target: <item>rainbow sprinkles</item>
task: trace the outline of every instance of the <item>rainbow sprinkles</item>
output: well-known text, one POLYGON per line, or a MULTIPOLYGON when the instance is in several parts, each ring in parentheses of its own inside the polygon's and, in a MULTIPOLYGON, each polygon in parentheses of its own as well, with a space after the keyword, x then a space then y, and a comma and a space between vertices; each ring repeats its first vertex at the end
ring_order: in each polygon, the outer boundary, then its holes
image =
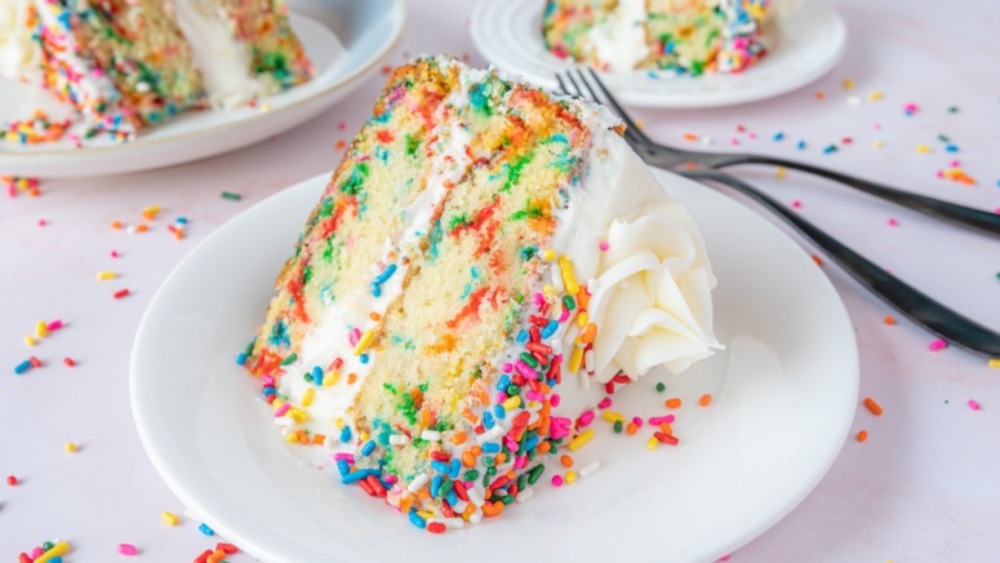
MULTIPOLYGON (((600 107, 555 97, 492 72, 471 69, 447 57, 419 59, 394 71, 371 117, 349 148, 305 226, 294 253, 282 269, 263 326, 238 361, 258 377, 276 425, 290 443, 313 445, 346 484, 353 484, 407 516, 415 526, 436 533, 501 514, 507 506, 531 498, 552 454, 562 450, 566 459, 593 439, 596 412, 614 428, 634 435, 644 423, 611 410, 611 394, 659 365, 678 373, 719 347, 712 331, 710 292, 715 283, 699 232, 683 205, 667 196, 620 136, 620 124, 600 107)), ((664 417, 657 420, 668 428, 650 423, 652 445, 676 443, 664 417)), ((598 470, 598 463, 551 477, 559 485, 598 470)))

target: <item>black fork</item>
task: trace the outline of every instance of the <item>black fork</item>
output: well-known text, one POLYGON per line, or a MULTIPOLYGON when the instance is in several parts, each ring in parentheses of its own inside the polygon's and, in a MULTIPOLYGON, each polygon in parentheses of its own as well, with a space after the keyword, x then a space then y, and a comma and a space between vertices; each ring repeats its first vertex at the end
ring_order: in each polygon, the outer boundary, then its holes
POLYGON ((779 216, 817 246, 860 283, 902 314, 930 332, 961 348, 992 358, 1000 358, 1000 335, 946 307, 878 266, 775 200, 744 181, 704 163, 698 158, 685 158, 683 154, 702 154, 672 149, 660 150, 642 133, 592 71, 591 78, 603 95, 599 97, 587 76, 578 70, 575 78, 571 70, 557 78, 564 94, 576 97, 587 98, 598 103, 611 106, 621 117, 627 126, 624 136, 628 143, 649 165, 676 172, 689 178, 723 184, 749 197, 779 216))
POLYGON ((628 126, 626 136, 633 148, 647 163, 657 167, 676 171, 693 164, 704 168, 716 170, 743 164, 755 164, 779 166, 808 173, 825 178, 904 207, 923 213, 929 216, 1000 237, 1000 214, 968 207, 902 190, 832 170, 805 163, 775 157, 745 153, 715 153, 674 148, 655 142, 639 129, 593 70, 567 70, 556 77, 562 89, 569 92, 571 87, 579 91, 586 90, 592 99, 604 99, 604 103, 614 109, 628 126))

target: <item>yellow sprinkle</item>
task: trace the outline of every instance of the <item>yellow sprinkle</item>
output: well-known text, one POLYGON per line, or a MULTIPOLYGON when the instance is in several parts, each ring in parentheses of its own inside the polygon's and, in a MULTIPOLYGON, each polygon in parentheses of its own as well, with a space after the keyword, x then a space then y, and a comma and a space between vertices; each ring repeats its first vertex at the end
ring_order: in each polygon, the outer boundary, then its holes
POLYGON ((71 441, 67 441, 64 446, 65 451, 68 453, 72 453, 76 452, 77 448, 76 444, 75 443, 71 441))
POLYGON ((576 373, 580 370, 584 356, 584 352, 583 348, 578 347, 574 347, 570 360, 568 368, 570 373, 576 373))
POLYGON ((777 179, 781 179, 785 177, 787 171, 785 167, 778 167, 775 172, 777 179))
POLYGON ((302 398, 301 403, 303 407, 309 407, 312 403, 315 396, 315 392, 313 388, 308 388, 304 393, 302 398))
POLYGON ((876 140, 872 142, 872 144, 873 148, 878 149, 882 149, 885 145, 884 141, 876 140))
POLYGON ((291 418, 296 422, 301 423, 305 422, 308 418, 308 414, 301 410, 295 408, 291 408, 285 415, 291 418))
POLYGON ((581 311, 577 316, 576 321, 578 328, 585 328, 589 322, 589 316, 586 311, 581 311))
POLYGON ((922 144, 918 145, 917 145, 915 149, 917 153, 923 154, 927 154, 931 152, 931 147, 927 145, 922 144))
POLYGON ((164 523, 171 526, 175 526, 179 523, 179 519, 177 515, 168 511, 164 511, 161 515, 161 518, 164 523))
POLYGON ((847 78, 843 80, 843 85, 844 89, 849 91, 853 89, 854 87, 854 82, 851 78, 847 78))
POLYGON ((634 121, 637 129, 641 130, 644 129, 645 125, 643 120, 636 119, 634 121))
POLYGON ((751 15, 754 20, 760 21, 764 19, 764 9, 762 4, 750 4, 746 6, 747 13, 751 15))
POLYGON ((564 475, 564 480, 567 484, 571 484, 575 482, 577 478, 577 474, 573 471, 569 471, 564 475))
POLYGON ((571 295, 575 295, 579 292, 580 287, 576 280, 573 270, 573 266, 570 260, 567 257, 563 256, 559 258, 559 265, 562 277, 564 287, 567 293, 571 295))
POLYGON ((555 287, 550 284, 543 285, 543 293, 547 298, 551 299, 555 297, 556 292, 555 287))
POLYGON ((988 367, 996 369, 1000 369, 1000 358, 992 358, 988 360, 988 367))
POLYGON ((277 411, 284 404, 284 400, 283 400, 279 398, 275 398, 275 399, 272 403, 273 410, 277 411))
POLYGON ((24 341, 27 346, 32 347, 36 345, 36 343, 35 339, 30 336, 32 335, 26 334, 24 337, 24 341))
POLYGON ((341 375, 338 370, 334 370, 326 375, 323 380, 323 386, 328 387, 336 384, 339 380, 341 375))
POLYGON ((554 249, 549 248, 544 251, 542 255, 543 259, 547 261, 551 261, 555 259, 555 253, 554 249))
POLYGON ((341 417, 337 417, 334 421, 334 425, 338 430, 342 430, 346 424, 344 419, 341 417))
POLYGON ((363 442, 367 441, 369 438, 369 434, 366 432, 362 432, 359 437, 360 441, 363 442))
POLYGON ((47 336, 48 332, 47 323, 44 321, 39 321, 36 325, 36 336, 39 338, 43 338, 47 336))
POLYGON ((429 511, 417 511, 417 514, 426 520, 426 519, 430 519, 435 517, 434 513, 429 511))
POLYGON ((571 451, 577 451, 589 442, 594 437, 594 432, 592 428, 589 428, 571 440, 568 444, 568 449, 571 451))
POLYGON ((375 333, 373 329, 368 329, 364 334, 358 342, 355 348, 354 353, 355 356, 359 356, 366 351, 371 344, 375 337, 375 333))
POLYGON ((270 105, 266 104, 265 104, 261 106, 261 110, 263 113, 267 113, 270 112, 271 108, 270 105))
POLYGON ((63 541, 57 543, 47 551, 35 559, 34 558, 34 563, 47 563, 54 557, 65 555, 69 550, 69 544, 63 541))
POLYGON ((866 96, 866 100, 870 102, 878 101, 883 98, 884 94, 880 91, 871 91, 866 96))
POLYGON ((289 432, 286 437, 286 441, 293 444, 298 443, 298 437, 296 433, 292 432, 289 432))
POLYGON ((112 271, 99 271, 96 276, 96 279, 100 281, 112 280, 116 278, 116 273, 112 271))
POLYGON ((601 416, 605 420, 609 422, 617 422, 619 421, 624 422, 626 417, 620 413, 612 411, 604 411, 601 416))
POLYGON ((505 400, 503 403, 504 410, 508 412, 516 408, 521 405, 521 400, 520 396, 514 396, 505 400))
POLYGON ((154 220, 157 214, 161 211, 161 206, 156 205, 146 207, 142 211, 142 215, 146 220, 150 221, 154 220))
POLYGON ((650 437, 647 441, 646 448, 651 451, 657 449, 659 442, 655 437, 650 437))

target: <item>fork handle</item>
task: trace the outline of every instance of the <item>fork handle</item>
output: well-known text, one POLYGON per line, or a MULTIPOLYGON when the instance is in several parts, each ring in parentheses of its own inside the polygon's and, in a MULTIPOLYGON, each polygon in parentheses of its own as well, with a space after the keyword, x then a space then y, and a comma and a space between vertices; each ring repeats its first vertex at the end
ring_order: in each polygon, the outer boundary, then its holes
POLYGON ((779 166, 808 173, 835 181, 869 194, 922 213, 991 234, 1000 237, 1000 214, 984 211, 897 189, 861 178, 804 163, 761 155, 734 155, 730 158, 722 158, 711 164, 711 168, 719 169, 740 164, 761 164, 779 166))
POLYGON ((1000 357, 1000 335, 948 308, 889 273, 854 251, 797 214, 788 210, 772 198, 739 179, 721 172, 709 170, 682 171, 683 176, 695 179, 715 181, 724 184, 753 199, 778 215, 815 244, 859 282, 902 314, 934 334, 957 346, 993 358, 1000 357))

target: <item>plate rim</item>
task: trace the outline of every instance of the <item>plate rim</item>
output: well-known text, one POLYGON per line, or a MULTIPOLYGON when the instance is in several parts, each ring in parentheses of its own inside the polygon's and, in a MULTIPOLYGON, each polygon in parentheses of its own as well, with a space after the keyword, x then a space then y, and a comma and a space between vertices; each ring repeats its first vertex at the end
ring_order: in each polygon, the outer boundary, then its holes
MULTIPOLYGON (((86 154, 104 154, 116 151, 126 152, 132 146, 138 146, 143 149, 155 148, 161 145, 180 142, 193 136, 203 136, 246 124, 261 118, 265 114, 253 113, 237 119, 213 125, 179 135, 144 140, 138 139, 133 141, 106 146, 86 147, 82 149, 70 148, 6 152, 0 155, 4 159, 10 159, 10 163, 15 166, 30 160, 86 154)), ((402 39, 408 17, 408 8, 405 0, 388 0, 393 5, 386 13, 387 17, 398 13, 391 33, 386 40, 373 55, 351 70, 343 77, 336 82, 303 98, 296 100, 281 108, 281 112, 293 110, 314 102, 318 99, 333 95, 373 69, 402 39)), ((290 7, 292 14, 306 18, 318 24, 323 25, 310 15, 290 7)))
MULTIPOLYGON (((323 173, 287 187, 237 214, 218 227, 178 262, 160 285, 145 310, 136 331, 129 360, 129 399, 131 412, 143 449, 155 468, 157 474, 184 506, 198 516, 211 521, 213 528, 224 537, 235 542, 245 551, 266 561, 283 561, 284 556, 261 544, 214 518, 205 507, 206 503, 189 493, 157 444, 150 426, 152 422, 142 410, 143 398, 138 394, 136 382, 141 377, 139 367, 144 345, 149 339, 150 326, 155 322, 155 312, 167 289, 188 263, 209 242, 248 212, 274 205, 276 201, 290 196, 290 192, 308 190, 315 183, 327 184, 330 173, 323 173)), ((779 510, 773 511, 768 518, 734 536, 727 542, 706 550, 717 558, 746 545, 773 527, 801 504, 827 475, 846 445, 857 409, 857 399, 860 388, 860 360, 857 340, 846 305, 827 275, 817 271, 817 281, 835 298, 833 314, 841 319, 848 349, 842 350, 849 360, 850 371, 840 375, 847 379, 843 392, 854 399, 839 420, 840 428, 830 434, 840 436, 836 441, 830 440, 826 458, 816 466, 816 472, 804 487, 779 510)), ((727 199, 781 239, 786 246, 803 260, 812 261, 804 248, 776 225, 762 217, 751 208, 716 192, 716 196, 727 199)), ((663 177, 691 183, 695 182, 672 173, 650 168, 660 185, 664 187, 663 177)), ((699 188, 714 191, 705 185, 699 188)))
MULTIPOLYGON (((814 0, 809 4, 821 5, 830 12, 840 40, 834 53, 820 64, 781 87, 762 87, 741 96, 723 95, 705 95, 685 94, 680 98, 671 98, 669 90, 664 89, 662 95, 619 88, 615 93, 625 106, 665 109, 700 109, 730 107, 753 103, 787 94, 805 87, 829 73, 843 60, 847 49, 849 32, 845 20, 832 1, 814 0)), ((492 49, 484 47, 483 30, 496 28, 498 26, 486 22, 489 9, 500 0, 481 0, 474 8, 469 29, 472 40, 479 54, 496 67, 543 87, 556 87, 555 82, 529 71, 522 67, 518 68, 508 64, 511 60, 495 57, 492 49)), ((590 68, 578 63, 566 62, 562 68, 590 68)), ((745 71, 734 76, 744 76, 754 70, 753 65, 745 71)), ((503 0, 527 4, 534 0, 503 0)), ((711 75, 724 79, 728 75, 711 75)), ((697 80, 708 75, 694 78, 684 78, 697 80)), ((644 71, 636 71, 635 75, 641 75, 644 71)), ((670 81, 660 81, 666 85, 670 81)))

